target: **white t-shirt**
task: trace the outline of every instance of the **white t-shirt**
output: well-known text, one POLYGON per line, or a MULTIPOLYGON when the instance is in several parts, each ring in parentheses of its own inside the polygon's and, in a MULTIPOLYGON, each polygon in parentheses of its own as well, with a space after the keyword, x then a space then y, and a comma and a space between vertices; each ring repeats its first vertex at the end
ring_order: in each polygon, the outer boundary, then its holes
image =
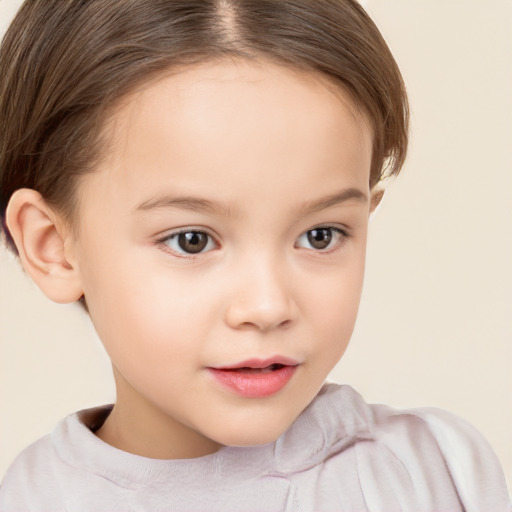
POLYGON ((111 407, 94 408, 71 415, 58 424, 54 432, 30 446, 13 463, 0 488, 0 512, 137 512, 207 511, 324 512, 333 511, 370 512, 510 512, 510 502, 503 473, 495 455, 482 436, 464 421, 444 411, 432 409, 396 410, 383 405, 368 405, 351 387, 328 384, 285 433, 274 443, 256 447, 225 447, 216 453, 195 459, 155 460, 123 452, 101 441, 93 433, 107 417, 111 407))

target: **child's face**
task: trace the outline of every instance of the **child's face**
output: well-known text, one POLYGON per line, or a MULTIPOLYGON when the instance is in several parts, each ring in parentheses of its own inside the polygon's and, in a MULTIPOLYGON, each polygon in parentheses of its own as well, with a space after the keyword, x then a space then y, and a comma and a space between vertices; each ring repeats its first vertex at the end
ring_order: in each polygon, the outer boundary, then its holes
POLYGON ((152 83, 123 106, 112 125, 113 143, 107 160, 98 171, 85 177, 80 189, 79 235, 73 248, 91 318, 114 365, 119 401, 104 427, 105 438, 124 449, 152 457, 192 457, 215 451, 220 444, 239 445, 261 444, 275 440, 312 400, 345 350, 355 322, 362 285, 370 201, 368 188, 372 141, 371 131, 345 94, 333 92, 317 77, 275 65, 228 61, 196 67, 152 83), (228 371, 224 368, 256 366, 288 363, 279 370, 228 371))

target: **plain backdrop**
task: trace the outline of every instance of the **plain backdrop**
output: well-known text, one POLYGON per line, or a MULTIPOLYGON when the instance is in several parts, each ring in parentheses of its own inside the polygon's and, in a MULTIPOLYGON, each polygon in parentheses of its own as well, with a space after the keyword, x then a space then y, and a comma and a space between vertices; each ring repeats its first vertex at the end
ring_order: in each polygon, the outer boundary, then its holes
MULTIPOLYGON (((369 402, 384 402, 398 407, 435 406, 446 408, 469 420, 488 438, 504 466, 510 484, 512 478, 512 148, 512 2, 508 0, 367 0, 364 4, 384 34, 402 70, 409 90, 412 112, 411 151, 401 176, 389 186, 384 200, 371 221, 366 280, 358 323, 349 349, 331 377, 355 386, 369 402)), ((2 248, 0 256, 0 478, 13 457, 30 442, 50 431, 58 420, 70 412, 115 400, 109 363, 86 316, 75 306, 52 305, 26 277, 12 257, 2 248)), ((0 0, 0 32, 4 31, 21 1, 0 0)))

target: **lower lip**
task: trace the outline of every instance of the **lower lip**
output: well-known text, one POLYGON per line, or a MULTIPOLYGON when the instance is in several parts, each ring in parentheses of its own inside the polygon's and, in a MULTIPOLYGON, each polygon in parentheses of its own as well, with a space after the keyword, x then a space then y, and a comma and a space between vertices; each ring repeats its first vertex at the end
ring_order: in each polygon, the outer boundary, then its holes
POLYGON ((298 366, 285 366, 281 368, 270 372, 225 370, 212 368, 209 368, 210 373, 224 386, 230 389, 239 395, 248 398, 260 398, 270 396, 278 392, 290 381, 298 366))

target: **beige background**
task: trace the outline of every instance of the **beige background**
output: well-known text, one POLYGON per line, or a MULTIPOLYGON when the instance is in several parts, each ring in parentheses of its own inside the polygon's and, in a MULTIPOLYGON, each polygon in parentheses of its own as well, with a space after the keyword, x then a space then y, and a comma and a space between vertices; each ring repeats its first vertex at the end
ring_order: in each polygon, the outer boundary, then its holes
MULTIPOLYGON (((503 463, 508 480, 512 482, 512 230, 512 2, 508 0, 369 0, 364 3, 385 35, 400 64, 408 86, 412 107, 412 148, 402 175, 389 189, 384 202, 372 220, 366 281, 359 321, 350 348, 332 375, 336 380, 353 384, 369 401, 389 403, 398 407, 428 405, 446 408, 468 419, 486 435, 503 463)), ((109 364, 86 317, 76 307, 51 304, 26 278, 4 249, 0 251, 0 477, 13 456, 31 441, 48 432, 63 415, 78 409, 114 400, 109 364)), ((19 0, 0 0, 0 28, 2 32, 19 4, 19 0)))

